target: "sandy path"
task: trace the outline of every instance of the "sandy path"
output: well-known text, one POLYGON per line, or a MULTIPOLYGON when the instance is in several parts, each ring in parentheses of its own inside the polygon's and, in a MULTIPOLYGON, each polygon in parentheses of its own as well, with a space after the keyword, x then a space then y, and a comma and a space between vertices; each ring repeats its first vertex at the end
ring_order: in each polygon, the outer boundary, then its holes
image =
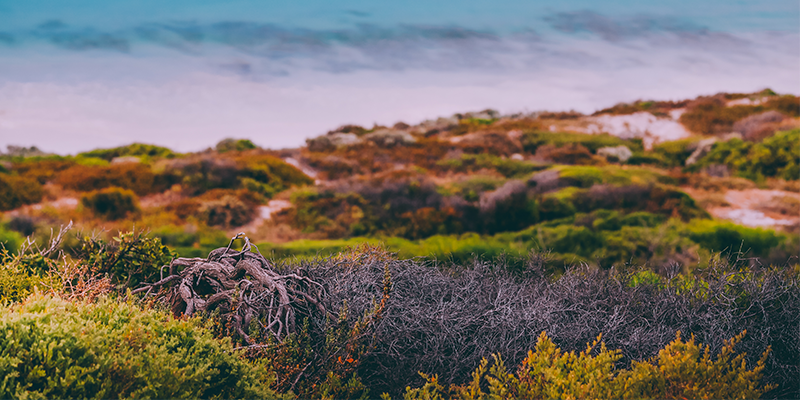
MULTIPOLYGON (((765 205, 773 202, 775 198, 791 197, 800 200, 800 193, 779 190, 747 189, 745 190, 729 190, 725 192, 724 197, 729 206, 708 208, 707 211, 716 218, 730 220, 746 226, 757 227, 769 227, 776 228, 800 225, 800 209, 787 215, 765 209, 765 205)), ((690 188, 682 189, 694 197, 700 196, 700 191, 690 188)))

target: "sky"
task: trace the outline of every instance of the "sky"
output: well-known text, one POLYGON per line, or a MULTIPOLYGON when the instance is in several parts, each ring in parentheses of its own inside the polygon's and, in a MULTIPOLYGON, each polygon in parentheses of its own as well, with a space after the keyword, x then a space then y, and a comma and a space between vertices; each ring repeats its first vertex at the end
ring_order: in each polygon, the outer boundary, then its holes
POLYGON ((769 87, 780 93, 800 94, 800 2, 779 0, 745 1, 722 0, 645 2, 564 0, 560 2, 447 0, 379 1, 335 1, 164 0, 112 1, 88 0, 0 0, 0 151, 7 145, 34 146, 64 155, 139 142, 161 145, 180 151, 199 151, 227 137, 246 138, 261 146, 276 149, 303 145, 306 138, 317 136, 344 124, 391 125, 399 121, 414 124, 431 118, 491 108, 507 113, 572 109, 586 113, 636 99, 676 100, 721 92, 752 92, 769 87))

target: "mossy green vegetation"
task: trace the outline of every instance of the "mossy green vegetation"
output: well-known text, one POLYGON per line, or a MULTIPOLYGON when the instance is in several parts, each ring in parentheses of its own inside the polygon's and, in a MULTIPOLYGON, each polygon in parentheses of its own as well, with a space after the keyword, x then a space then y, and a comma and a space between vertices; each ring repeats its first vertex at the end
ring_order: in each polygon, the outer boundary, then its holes
POLYGON ((800 180, 800 128, 788 131, 780 132, 760 143, 756 143, 735 139, 715 144, 711 151, 697 163, 691 166, 689 170, 696 171, 717 164, 726 166, 732 174, 756 181, 763 181, 767 178, 781 178, 787 180, 800 180))
POLYGON ((0 313, 0 374, 4 377, 0 385, 0 398, 167 398, 184 397, 207 398, 279 398, 269 387, 271 377, 264 369, 246 362, 233 350, 229 340, 215 340, 199 319, 177 319, 157 310, 144 310, 134 304, 104 298, 94 303, 70 302, 57 298, 36 294, 17 304, 3 307, 0 313))

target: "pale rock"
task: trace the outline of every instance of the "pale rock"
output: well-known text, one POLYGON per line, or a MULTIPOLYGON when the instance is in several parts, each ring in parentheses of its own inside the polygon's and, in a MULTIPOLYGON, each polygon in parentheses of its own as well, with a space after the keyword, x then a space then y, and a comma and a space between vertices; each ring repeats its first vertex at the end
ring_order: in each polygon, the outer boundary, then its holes
POLYGON ((685 163, 687 166, 692 165, 696 163, 711 150, 713 146, 718 140, 717 138, 710 138, 704 139, 696 143, 689 147, 690 151, 692 147, 694 147, 694 151, 687 159, 685 163))
POLYGON ((614 147, 604 147, 597 150, 597 155, 603 156, 607 158, 611 157, 615 157, 621 162, 626 162, 633 154, 631 150, 627 146, 621 145, 614 147))
POLYGON ((408 132, 389 129, 381 129, 364 136, 364 139, 372 142, 381 147, 392 147, 398 145, 403 145, 415 143, 416 139, 408 132))
POLYGON ((138 157, 134 156, 123 156, 119 157, 116 157, 111 160, 111 164, 115 164, 134 163, 140 163, 141 161, 142 160, 138 157))

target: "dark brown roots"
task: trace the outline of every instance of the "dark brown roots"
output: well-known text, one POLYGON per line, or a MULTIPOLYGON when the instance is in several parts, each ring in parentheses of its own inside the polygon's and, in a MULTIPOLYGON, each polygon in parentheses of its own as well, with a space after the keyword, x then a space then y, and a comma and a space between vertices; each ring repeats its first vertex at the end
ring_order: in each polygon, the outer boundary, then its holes
POLYGON ((228 247, 212 250, 207 259, 197 258, 178 258, 169 263, 169 274, 158 281, 136 289, 132 293, 144 293, 170 305, 175 315, 191 315, 198 313, 217 311, 239 337, 249 344, 254 344, 245 330, 255 323, 260 331, 274 335, 278 341, 297 330, 298 321, 317 313, 324 318, 328 313, 321 301, 325 292, 323 286, 307 277, 294 274, 279 275, 260 253, 252 252, 249 240, 242 232, 232 239, 228 247), (246 241, 241 251, 235 251, 230 248, 234 241, 241 238, 246 241))

